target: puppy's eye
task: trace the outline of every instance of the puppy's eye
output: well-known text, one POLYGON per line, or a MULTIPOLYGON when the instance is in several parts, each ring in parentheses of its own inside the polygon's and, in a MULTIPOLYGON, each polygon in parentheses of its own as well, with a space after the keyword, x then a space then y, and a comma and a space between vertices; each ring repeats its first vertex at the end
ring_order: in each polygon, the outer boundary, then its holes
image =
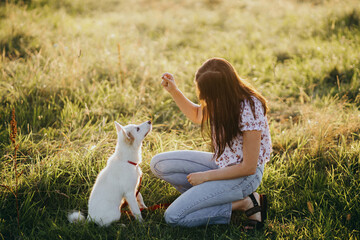
POLYGON ((138 126, 136 129, 137 133, 140 129, 138 126))

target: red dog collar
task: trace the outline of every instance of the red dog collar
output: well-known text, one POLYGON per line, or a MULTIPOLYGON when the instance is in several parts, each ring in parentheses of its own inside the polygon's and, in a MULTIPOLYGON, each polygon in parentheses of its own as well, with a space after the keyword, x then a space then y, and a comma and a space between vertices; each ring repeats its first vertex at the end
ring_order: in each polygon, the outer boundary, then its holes
POLYGON ((127 162, 135 166, 139 165, 138 164, 134 162, 130 161, 127 162))

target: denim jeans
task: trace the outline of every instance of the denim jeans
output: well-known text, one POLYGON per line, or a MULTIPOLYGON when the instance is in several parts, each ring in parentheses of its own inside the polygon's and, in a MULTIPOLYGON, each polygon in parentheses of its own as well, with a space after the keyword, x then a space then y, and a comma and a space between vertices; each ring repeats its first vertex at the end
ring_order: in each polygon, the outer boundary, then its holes
POLYGON ((193 187, 187 180, 187 175, 191 173, 217 169, 218 167, 212 159, 213 153, 194 151, 175 151, 158 154, 152 158, 150 165, 152 172, 158 177, 168 182, 176 188, 181 194, 169 207, 166 211, 164 217, 166 222, 171 225, 176 226, 192 227, 211 224, 229 224, 232 211, 232 202, 245 198, 257 189, 261 182, 264 169, 264 165, 257 167, 255 174, 249 176, 228 180, 208 181, 193 187))

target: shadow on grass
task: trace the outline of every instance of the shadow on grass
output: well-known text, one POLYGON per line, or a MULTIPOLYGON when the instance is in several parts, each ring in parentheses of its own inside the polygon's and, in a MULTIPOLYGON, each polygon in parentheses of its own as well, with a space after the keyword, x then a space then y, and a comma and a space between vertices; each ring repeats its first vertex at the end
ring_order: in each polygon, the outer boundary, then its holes
POLYGON ((12 33, 0 39, 0 50, 2 54, 6 57, 10 59, 23 58, 27 58, 33 54, 39 51, 41 47, 39 43, 35 37, 29 35, 22 32, 15 32, 17 33, 12 33))
POLYGON ((310 96, 317 96, 321 97, 326 96, 337 96, 340 98, 345 98, 350 102, 354 102, 360 104, 359 98, 360 94, 359 90, 360 88, 360 83, 358 79, 358 74, 355 69, 357 68, 350 66, 341 70, 336 66, 329 70, 329 72, 322 78, 318 78, 314 80, 315 87, 312 89, 308 88, 306 93, 310 96))

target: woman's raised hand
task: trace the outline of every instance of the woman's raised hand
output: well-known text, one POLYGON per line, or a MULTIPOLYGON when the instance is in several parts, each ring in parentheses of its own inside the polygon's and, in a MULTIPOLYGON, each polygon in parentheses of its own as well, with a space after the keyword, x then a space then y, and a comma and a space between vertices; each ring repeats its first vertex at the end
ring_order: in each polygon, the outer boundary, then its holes
POLYGON ((161 84, 167 92, 168 91, 171 95, 171 96, 177 105, 180 109, 192 122, 197 123, 201 123, 202 117, 201 105, 194 104, 194 103, 184 96, 184 94, 177 88, 173 75, 169 73, 164 73, 162 76, 162 80, 161 84))
POLYGON ((177 89, 177 88, 173 75, 171 73, 167 73, 167 72, 162 75, 162 80, 161 84, 168 92, 172 92, 172 91, 177 89))

